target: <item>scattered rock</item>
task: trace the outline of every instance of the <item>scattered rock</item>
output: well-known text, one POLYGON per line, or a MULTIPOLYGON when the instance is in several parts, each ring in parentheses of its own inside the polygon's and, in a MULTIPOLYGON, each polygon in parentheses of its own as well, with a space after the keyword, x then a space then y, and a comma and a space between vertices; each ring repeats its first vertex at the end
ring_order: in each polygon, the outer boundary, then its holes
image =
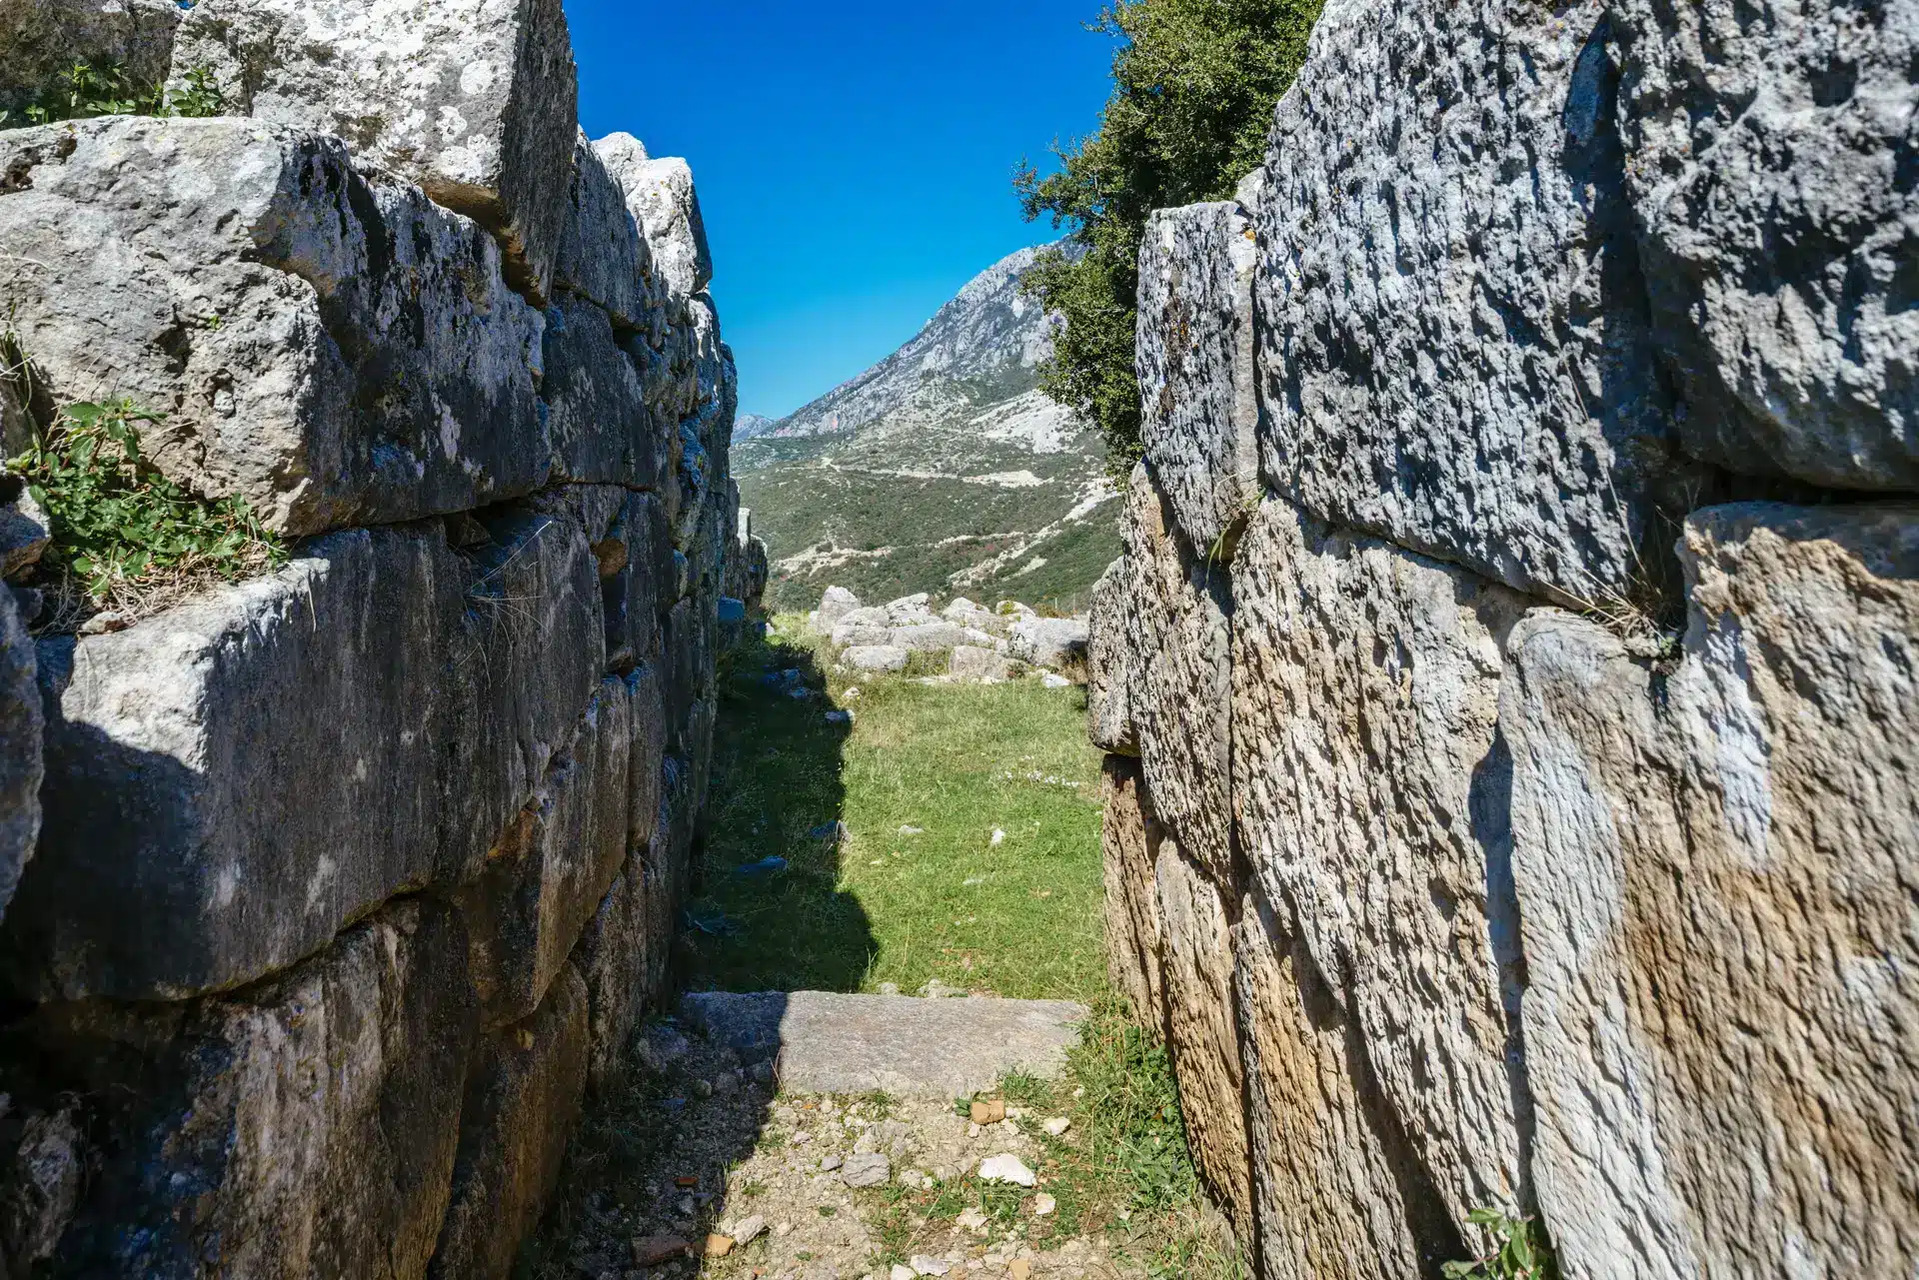
POLYGON ((1057 1199, 1049 1193, 1040 1193, 1035 1197, 1034 1206, 1034 1212, 1036 1216, 1044 1217, 1053 1215, 1057 1210, 1057 1199))
POLYGON ((705 1256, 714 1259, 723 1258, 732 1253, 738 1242, 733 1238, 723 1234, 708 1234, 705 1247, 705 1256))
POLYGON ((893 645, 856 645, 846 649, 841 656, 840 662, 848 668, 865 673, 897 673, 905 670, 910 657, 906 648, 893 645))
POLYGON ((943 1277, 952 1269, 953 1264, 943 1260, 924 1255, 916 1255, 909 1260, 913 1275, 923 1277, 943 1277))
POLYGON ((1016 1155, 1003 1154, 987 1158, 980 1166, 979 1175, 983 1180, 1011 1184, 1031 1188, 1036 1186, 1037 1180, 1035 1173, 1016 1155))
POLYGON ((734 1239, 737 1247, 745 1247, 764 1234, 768 1228, 767 1220, 761 1215, 755 1214, 734 1224, 728 1232, 734 1239))
POLYGON ((1006 1103, 1002 1100, 994 1100, 986 1101, 976 1100, 971 1103, 970 1114, 972 1123, 980 1125, 994 1124, 1004 1120, 1007 1114, 1006 1103))
POLYGON ((1073 682, 1062 676, 1049 672, 1042 676, 1042 686, 1048 689, 1064 689, 1073 687, 1073 682))
POLYGON ((1071 1128, 1072 1122, 1069 1118, 1062 1117, 1047 1120, 1043 1126, 1046 1133, 1054 1137, 1061 1137, 1071 1128))
POLYGON ((632 1253, 635 1264, 644 1267, 656 1266, 671 1260, 691 1256, 694 1248, 687 1240, 674 1236, 657 1236, 637 1239, 632 1242, 632 1253))
POLYGON ((876 1152, 855 1154, 847 1159, 841 1173, 842 1180, 848 1187, 865 1188, 881 1186, 887 1183, 890 1177, 890 1161, 885 1154, 876 1152))

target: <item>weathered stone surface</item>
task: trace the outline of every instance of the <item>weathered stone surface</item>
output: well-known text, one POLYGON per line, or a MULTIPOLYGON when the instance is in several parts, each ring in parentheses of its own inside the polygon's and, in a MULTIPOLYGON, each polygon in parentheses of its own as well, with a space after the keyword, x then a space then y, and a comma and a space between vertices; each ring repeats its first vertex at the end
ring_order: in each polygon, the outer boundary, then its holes
POLYGON ((1230 560, 1232 543, 1262 493, 1256 433, 1259 416, 1255 368, 1254 283, 1259 257, 1255 231, 1244 208, 1227 201, 1154 212, 1147 225, 1141 249, 1137 363, 1142 400, 1141 433, 1146 452, 1180 530, 1193 550, 1214 560, 1230 560))
POLYGON ((948 622, 934 621, 897 625, 883 621, 875 622, 859 620, 880 611, 863 610, 842 620, 833 630, 832 639, 835 645, 850 649, 864 647, 893 647, 912 652, 936 652, 969 643, 970 635, 965 629, 948 622))
POLYGON ((0 133, 0 235, 10 250, 0 261, 0 290, 9 300, 11 323, 45 393, 59 403, 125 396, 166 418, 142 431, 146 454, 173 478, 208 496, 242 495, 271 526, 297 534, 465 510, 532 490, 545 481, 550 453, 533 395, 543 321, 502 283, 495 247, 473 222, 431 205, 416 187, 357 173, 339 140, 241 121, 118 118, 0 133))
POLYGON ((75 1104, 50 1111, 32 1111, 21 1120, 9 1114, 0 1117, 0 1277, 9 1274, 7 1268, 29 1269, 52 1258, 73 1218, 87 1170, 87 1150, 75 1104))
POLYGON ((1173 538, 1163 503, 1144 463, 1133 474, 1123 530, 1130 581, 1125 629, 1131 683, 1128 696, 1156 812, 1183 850, 1224 886, 1232 881, 1231 733, 1232 653, 1230 584, 1226 569, 1197 563, 1173 538))
POLYGON ((949 1100, 992 1089, 1008 1074, 1021 1073, 1052 1080, 1064 1069, 1067 1052, 1079 1043, 1081 1023, 1090 1015, 1085 1006, 1063 1001, 981 999, 938 999, 797 992, 752 994, 690 993, 681 1002, 682 1016, 750 1061, 778 1060, 782 1088, 799 1093, 863 1093, 881 1090, 898 1095, 949 1100))
POLYGON ((840 663, 853 671, 869 673, 897 673, 905 670, 911 655, 906 648, 892 645, 858 645, 847 648, 840 656, 840 663))
POLYGON ((1162 974, 1160 911, 1156 875, 1162 837, 1136 758, 1110 755, 1104 760, 1102 777, 1105 928, 1108 971, 1114 985, 1127 998, 1138 1021, 1155 1030, 1163 1027, 1166 1013, 1162 974))
POLYGON ((526 1022, 482 1038, 467 1083, 451 1200, 428 1275, 434 1280, 507 1280, 522 1242, 536 1226, 560 1174, 568 1139, 578 1118, 585 1087, 588 1051, 588 1000, 584 981, 571 966, 565 966, 540 1010, 526 1022))
POLYGON ((1523 1206, 1525 1097, 1517 1020, 1523 980, 1505 806, 1511 766, 1497 730, 1503 642, 1528 607, 1524 598, 1475 576, 1371 539, 1329 531, 1277 496, 1264 503, 1247 531, 1235 567, 1233 785, 1242 850, 1267 900, 1292 905, 1302 942, 1358 1029, 1381 1092, 1461 1230, 1474 1208, 1523 1206))
POLYGON ((1086 618, 1021 618, 1007 629, 1006 651, 1013 659, 1060 672, 1084 672, 1089 640, 1089 624, 1086 618))
POLYGON ((34 99, 70 89, 63 77, 79 61, 101 71, 110 66, 120 66, 128 84, 138 91, 160 84, 166 77, 177 28, 183 15, 175 0, 7 0, 0 4, 0 110, 12 111, 16 124, 34 99))
POLYGON ((1126 560, 1115 561, 1093 590, 1087 654, 1089 735, 1094 745, 1110 753, 1138 755, 1138 736, 1131 712, 1130 693, 1134 675, 1130 665, 1130 650, 1127 640, 1127 615, 1132 605, 1128 593, 1132 580, 1126 560))
POLYGON ((618 326, 628 330, 649 329, 649 313, 662 305, 651 284, 653 269, 649 249, 627 205, 624 190, 582 131, 578 134, 574 150, 568 220, 560 245, 555 282, 556 290, 571 292, 607 312, 618 326))
POLYGON ((105 1149, 55 1260, 58 1274, 186 1280, 212 1273, 289 1280, 334 1276, 402 1277, 423 1275, 447 1204, 461 1113, 460 1088, 474 1031, 472 999, 464 974, 465 943, 453 914, 417 898, 389 908, 289 974, 241 994, 172 1007, 87 1004, 48 1007, 37 1019, 44 1054, 113 1121, 124 1140, 105 1149))
POLYGON ((1919 1067, 1910 1028, 1919 1012, 1919 931, 1913 916, 1919 796, 1906 746, 1919 734, 1919 508, 1910 503, 1810 509, 1748 504, 1699 513, 1688 523, 1685 554, 1692 610, 1682 660, 1663 673, 1630 658, 1620 641, 1585 621, 1548 613, 1516 630, 1501 722, 1512 748, 1515 861, 1530 982, 1525 1005, 1527 1059, 1539 1117, 1533 1164, 1541 1202, 1571 1275, 1906 1275, 1919 1259, 1919 1175, 1900 1136, 1919 1128, 1919 1067))
POLYGON ((628 206, 649 244, 653 262, 673 295, 689 298, 704 291, 713 278, 713 264, 691 170, 682 158, 649 159, 644 146, 629 133, 614 133, 593 143, 596 150, 625 190, 628 206))
POLYGON ((1620 107, 1629 186, 1643 229, 1641 243, 1658 341, 1680 378, 1690 408, 1679 427, 1688 448, 1737 472, 1778 472, 1838 488, 1919 489, 1919 232, 1919 166, 1910 123, 1919 107, 1919 25, 1907 6, 1847 3, 1684 5, 1624 0, 1608 6, 1624 69, 1620 107))
POLYGON ((825 590, 817 616, 818 628, 829 633, 848 615, 862 607, 857 597, 850 591, 844 588, 830 586, 825 590))
POLYGON ((1663 562, 1673 514, 1685 510, 1706 478, 1678 455, 1656 337, 1646 321, 1646 292, 1616 121, 1617 73, 1608 53, 1604 0, 1550 8, 1491 0, 1411 5, 1332 0, 1313 32, 1312 55, 1279 109, 1260 209, 1260 365, 1264 381, 1261 462, 1266 481, 1318 516, 1468 565, 1521 590, 1557 590, 1587 601, 1634 596, 1634 579, 1663 562))
POLYGON ((566 22, 559 0, 412 0, 376 5, 355 0, 199 0, 181 25, 173 61, 176 80, 195 67, 212 71, 233 114, 341 137, 359 158, 418 183, 439 204, 475 219, 498 237, 517 286, 541 301, 548 297, 570 210, 569 187, 577 128, 577 82, 566 22))
POLYGON ((1026 669, 1023 665, 1000 654, 996 650, 975 645, 961 645, 953 648, 947 672, 954 679, 994 683, 1015 678, 1026 669))
MULTIPOLYGON (((0 492, 11 486, 20 489, 16 495, 0 504, 0 580, 10 580, 39 561, 51 542, 50 521, 44 511, 17 478, 0 475, 0 492)), ((0 400, 9 399, 9 393, 0 388, 0 400)))
POLYGON ((656 490, 666 481, 672 432, 647 406, 640 371, 617 339, 607 313, 593 304, 562 294, 547 311, 544 340, 545 373, 541 387, 552 451, 551 477, 558 480, 656 490))
POLYGON ((626 677, 632 711, 633 736, 630 751, 630 799, 628 807, 628 848, 632 851, 643 850, 658 832, 662 797, 662 772, 665 761, 666 737, 665 707, 659 672, 654 668, 640 667, 626 677))
POLYGON ((36 680, 37 666, 35 648, 21 620, 10 591, 0 588, 0 920, 4 917, 26 864, 32 859, 41 827, 41 787, 43 772, 43 712, 36 680))
POLYGON ((1268 1280, 1399 1280, 1436 1273, 1438 1263, 1467 1256, 1428 1185, 1423 1185, 1373 1081, 1359 1031, 1337 995, 1325 985, 1301 940, 1287 930, 1256 894, 1251 894, 1235 932, 1237 998, 1245 1031, 1242 1047, 1252 1131, 1253 1188, 1260 1248, 1268 1280))
POLYGON ((1234 961, 1231 924, 1222 892, 1203 871, 1183 857, 1172 839, 1160 840, 1155 871, 1167 1037, 1179 1082, 1181 1107, 1195 1164, 1241 1229, 1252 1225, 1243 1074, 1233 996, 1234 961))
POLYGON ((213 593, 121 633, 40 643, 41 679, 48 701, 46 830, 0 936, 0 972, 16 992, 36 998, 172 999, 250 982, 315 952, 346 924, 399 892, 477 873, 494 841, 530 798, 573 729, 603 670, 597 585, 582 531, 555 518, 507 513, 492 518, 496 538, 469 558, 450 551, 441 532, 356 531, 322 538, 282 572, 213 593))
POLYGON ((490 1030, 531 1016, 565 966, 588 923, 592 921, 626 858, 632 793, 631 760, 634 735, 631 691, 624 679, 608 678, 588 706, 573 741, 555 761, 538 794, 490 852, 480 879, 458 892, 472 947, 470 969, 485 1024, 490 1030))
POLYGON ((639 854, 629 856, 583 934, 575 960, 585 985, 588 999, 588 1086, 595 1095, 603 1096, 623 1079, 629 1068, 629 1042, 647 1006, 647 980, 652 953, 664 949, 668 939, 649 935, 645 872, 639 854))

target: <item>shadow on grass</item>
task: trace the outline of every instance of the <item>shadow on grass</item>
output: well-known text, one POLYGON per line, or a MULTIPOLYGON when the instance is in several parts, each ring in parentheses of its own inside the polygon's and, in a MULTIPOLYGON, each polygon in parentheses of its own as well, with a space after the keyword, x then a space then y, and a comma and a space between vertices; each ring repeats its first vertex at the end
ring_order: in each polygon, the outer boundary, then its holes
POLYGON ((844 750, 852 725, 840 721, 812 652, 760 640, 731 653, 723 665, 706 838, 697 856, 697 897, 688 905, 681 957, 686 989, 743 992, 815 990, 858 991, 878 950, 870 921, 855 895, 840 890, 845 809, 844 750))

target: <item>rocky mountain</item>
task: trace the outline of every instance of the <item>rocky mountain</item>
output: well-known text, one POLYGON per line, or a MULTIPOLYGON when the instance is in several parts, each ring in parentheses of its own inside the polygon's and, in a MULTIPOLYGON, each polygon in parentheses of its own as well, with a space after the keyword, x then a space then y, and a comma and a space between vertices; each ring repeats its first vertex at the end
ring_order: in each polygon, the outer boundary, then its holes
POLYGON ((778 426, 778 420, 761 415, 741 412, 736 422, 733 434, 735 440, 751 439, 769 433, 778 426))
POLYGON ((743 500, 774 556, 772 600, 782 608, 816 604, 823 587, 837 582, 873 599, 921 591, 989 597, 1015 594, 1027 601, 1067 606, 1082 602, 1104 568, 1118 554, 1117 495, 1106 474, 1101 443, 1091 426, 1038 391, 1038 368, 1051 353, 1055 320, 1018 289, 1041 249, 1012 254, 974 279, 898 352, 783 420, 736 433, 733 458, 743 500))

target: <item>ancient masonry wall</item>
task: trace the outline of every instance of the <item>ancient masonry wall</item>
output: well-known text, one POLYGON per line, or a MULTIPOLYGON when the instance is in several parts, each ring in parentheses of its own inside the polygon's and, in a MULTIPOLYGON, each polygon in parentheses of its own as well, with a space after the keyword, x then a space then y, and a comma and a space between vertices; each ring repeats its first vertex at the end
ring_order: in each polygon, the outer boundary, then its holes
POLYGON ((1108 895, 1115 979, 1170 1039, 1200 1165, 1273 1280, 1409 1280, 1488 1247, 1476 1209, 1537 1217, 1571 1280, 1913 1275, 1919 1256, 1919 476, 1919 22, 1905 5, 1329 0, 1306 68, 1278 111, 1268 164, 1231 201, 1158 214, 1143 251, 1140 344, 1147 445, 1125 520, 1126 554, 1101 585, 1094 622, 1093 734, 1108 757, 1108 895))
MULTIPOLYGON (((617 1081, 630 1031, 662 999, 707 786, 716 708, 715 653, 757 605, 766 559, 742 524, 727 461, 737 380, 707 285, 714 274, 689 169, 621 134, 590 143, 577 125, 574 63, 559 1, 202 0, 196 5, 38 0, 0 8, 0 96, 16 101, 77 56, 213 73, 232 115, 214 119, 112 118, 0 132, 0 300, 15 374, 0 397, 11 444, 61 404, 123 396, 163 416, 142 442, 161 470, 207 497, 242 496, 292 543, 286 568, 133 622, 99 620, 81 636, 29 635, 43 602, 31 589, 0 593, 0 1276, 503 1278, 546 1203, 584 1097, 617 1081)), ((10 505, 0 525, 10 575, 36 546, 10 505)))

